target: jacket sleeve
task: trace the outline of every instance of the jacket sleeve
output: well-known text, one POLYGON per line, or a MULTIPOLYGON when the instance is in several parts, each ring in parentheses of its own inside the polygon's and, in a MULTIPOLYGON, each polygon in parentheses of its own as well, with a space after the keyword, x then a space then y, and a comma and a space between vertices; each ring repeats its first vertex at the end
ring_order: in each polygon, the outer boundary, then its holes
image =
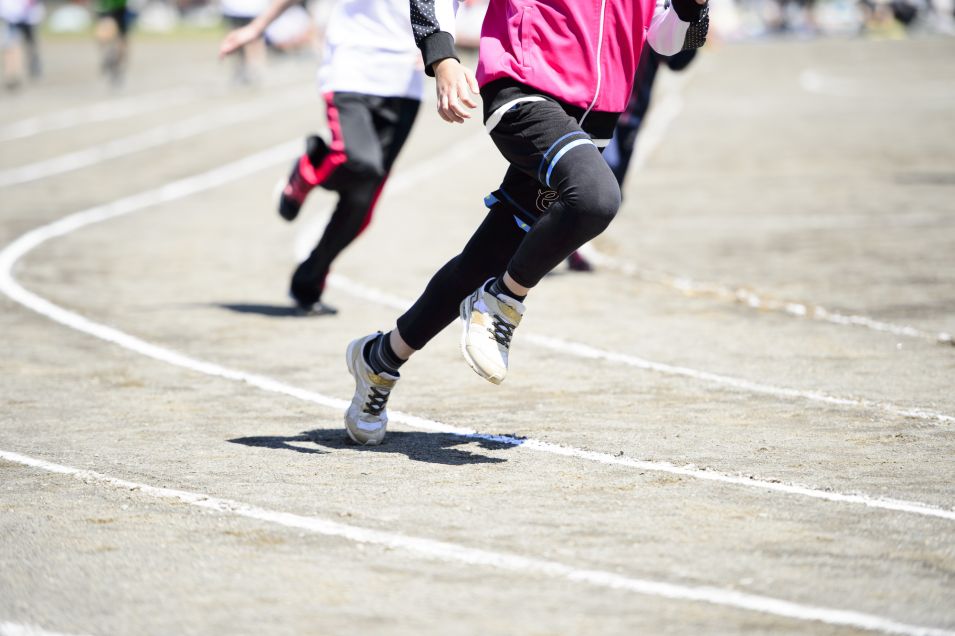
POLYGON ((455 16, 459 0, 409 0, 412 29, 415 41, 422 54, 426 73, 430 76, 434 76, 432 65, 436 62, 446 58, 454 58, 460 60, 455 50, 453 34, 455 27, 455 16))
POLYGON ((709 24, 709 4, 700 5, 694 0, 658 0, 657 8, 647 34, 647 40, 652 49, 663 56, 671 56, 683 51, 701 48, 705 42, 709 24))

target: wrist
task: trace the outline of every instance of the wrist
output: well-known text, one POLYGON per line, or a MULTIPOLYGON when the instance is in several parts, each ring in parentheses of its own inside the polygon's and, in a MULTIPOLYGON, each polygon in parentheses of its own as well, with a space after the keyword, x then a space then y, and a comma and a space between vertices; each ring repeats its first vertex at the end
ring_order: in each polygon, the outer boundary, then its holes
POLYGON ((438 31, 426 37, 419 43, 427 75, 433 76, 439 62, 445 61, 447 59, 453 59, 457 60, 454 44, 454 40, 450 33, 438 31))
POLYGON ((457 59, 453 57, 446 57, 448 58, 443 58, 436 61, 432 64, 432 70, 436 75, 439 71, 451 70, 459 63, 457 59))

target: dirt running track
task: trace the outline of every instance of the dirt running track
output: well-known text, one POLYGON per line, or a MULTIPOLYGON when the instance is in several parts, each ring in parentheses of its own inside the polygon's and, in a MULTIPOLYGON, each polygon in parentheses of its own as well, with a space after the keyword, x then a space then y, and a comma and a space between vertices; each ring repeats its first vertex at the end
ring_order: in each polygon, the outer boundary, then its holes
POLYGON ((451 128, 426 106, 370 229, 341 259, 325 299, 341 310, 336 317, 290 317, 284 294, 297 249, 320 225, 331 198, 319 193, 295 226, 280 222, 268 197, 299 146, 289 145, 323 120, 311 87, 312 63, 285 64, 258 90, 229 90, 213 59, 214 42, 141 42, 124 99, 130 112, 51 129, 65 109, 78 121, 109 94, 93 80, 93 52, 84 41, 48 42, 45 83, 0 103, 0 180, 31 164, 31 179, 0 188, 0 345, 0 635, 30 629, 69 634, 938 634, 955 632, 955 348, 934 339, 955 329, 955 40, 760 42, 709 49, 689 76, 663 78, 639 171, 626 183, 624 210, 593 247, 607 263, 595 275, 554 274, 532 294, 504 386, 485 384, 459 358, 456 325, 406 367, 390 405, 396 411, 386 445, 366 450, 344 443, 340 404, 352 394, 342 355, 349 339, 389 325, 482 219, 481 197, 499 180, 503 165, 477 123, 451 128), (681 277, 893 325, 897 333, 830 321, 673 283, 681 277), (80 152, 85 163, 44 176, 57 156, 80 152), (129 138, 119 155, 96 155, 108 141, 129 138), (36 134, 8 138, 31 117, 36 134), (201 115, 196 131, 173 127, 201 115))

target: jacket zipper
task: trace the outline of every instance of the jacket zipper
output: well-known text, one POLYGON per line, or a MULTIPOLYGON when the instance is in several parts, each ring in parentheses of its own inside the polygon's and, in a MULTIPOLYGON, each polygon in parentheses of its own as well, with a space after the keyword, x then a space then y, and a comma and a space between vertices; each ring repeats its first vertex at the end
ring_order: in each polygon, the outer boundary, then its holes
POLYGON ((594 107, 599 98, 602 81, 602 52, 605 17, 606 0, 601 0, 601 5, 596 56, 597 70, 597 79, 594 97, 592 101, 577 123, 582 126, 584 121, 594 107))

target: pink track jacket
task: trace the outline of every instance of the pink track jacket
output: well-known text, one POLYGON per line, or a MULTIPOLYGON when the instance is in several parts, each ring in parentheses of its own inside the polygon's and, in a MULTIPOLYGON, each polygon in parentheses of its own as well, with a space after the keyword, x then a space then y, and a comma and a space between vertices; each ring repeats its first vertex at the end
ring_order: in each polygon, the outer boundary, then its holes
MULTIPOLYGON (((705 37, 706 8, 691 0, 674 0, 674 6, 662 5, 654 16, 655 0, 491 0, 481 32, 477 78, 481 86, 498 79, 509 78, 554 97, 572 106, 603 112, 619 113, 626 109, 641 51, 645 41, 661 55, 672 55, 683 49, 701 46, 700 24, 705 37)), ((448 57, 456 57, 452 35, 457 0, 410 0, 413 32, 417 44, 422 51, 427 73, 433 75, 432 63, 448 57)))

